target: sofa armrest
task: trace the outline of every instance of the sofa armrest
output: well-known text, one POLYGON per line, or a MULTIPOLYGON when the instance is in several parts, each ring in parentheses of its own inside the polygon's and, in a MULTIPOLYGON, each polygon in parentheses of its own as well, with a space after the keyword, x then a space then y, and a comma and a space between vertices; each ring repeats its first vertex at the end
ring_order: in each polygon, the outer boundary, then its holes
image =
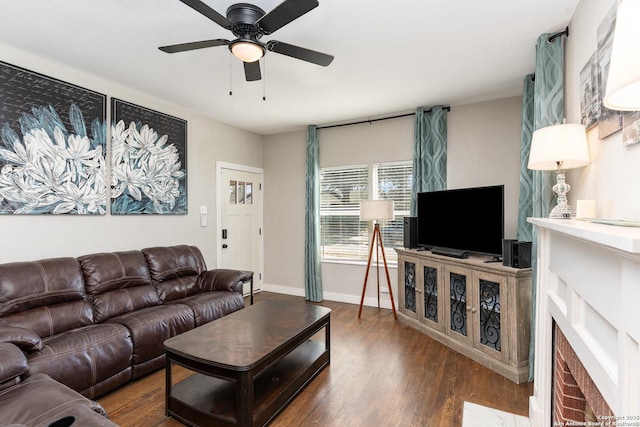
POLYGON ((19 381, 19 377, 28 371, 29 367, 26 357, 22 351, 14 344, 6 342, 0 342, 0 389, 4 389, 6 384, 11 381, 9 385, 13 385, 19 381))
POLYGON ((14 344, 23 350, 28 352, 36 350, 41 350, 43 345, 40 336, 34 332, 28 329, 20 327, 5 325, 0 325, 0 343, 12 343, 14 344))
POLYGON ((242 293, 242 287, 243 283, 252 278, 253 273, 244 271, 227 269, 217 269, 204 272, 200 276, 200 289, 204 291, 229 291, 242 293))

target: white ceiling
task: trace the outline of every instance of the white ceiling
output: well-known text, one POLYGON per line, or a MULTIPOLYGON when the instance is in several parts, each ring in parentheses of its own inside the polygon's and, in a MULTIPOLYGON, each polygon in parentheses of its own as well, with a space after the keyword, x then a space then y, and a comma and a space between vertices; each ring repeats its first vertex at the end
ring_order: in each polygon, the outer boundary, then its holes
MULTIPOLYGON (((326 68, 270 52, 266 56, 262 82, 245 82, 242 64, 224 46, 173 54, 161 53, 159 46, 217 38, 233 39, 232 34, 177 0, 3 0, 0 4, 0 43, 34 54, 144 92, 231 125, 264 135, 303 129, 309 124, 321 125, 414 111, 419 106, 458 105, 520 95, 524 76, 533 71, 536 40, 541 33, 561 31, 567 26, 579 0, 321 0, 318 7, 262 40, 277 40, 335 55, 333 63, 326 68)), ((202 0, 223 15, 234 0, 202 0)), ((250 0, 268 13, 282 0, 250 0)))

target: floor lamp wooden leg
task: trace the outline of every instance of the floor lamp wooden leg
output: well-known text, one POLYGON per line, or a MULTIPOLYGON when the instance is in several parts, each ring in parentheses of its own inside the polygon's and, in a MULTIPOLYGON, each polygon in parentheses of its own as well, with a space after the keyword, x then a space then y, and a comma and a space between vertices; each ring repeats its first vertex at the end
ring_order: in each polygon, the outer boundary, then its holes
POLYGON ((374 224, 374 231, 371 242, 365 276, 361 300, 358 315, 360 319, 362 310, 368 277, 372 259, 373 248, 374 244, 379 245, 382 253, 388 287, 394 319, 398 320, 397 317, 389 273, 382 239, 379 224, 374 224))
POLYGON ((366 270, 363 287, 359 310, 358 315, 360 319, 363 306, 363 303, 365 295, 367 282, 372 259, 372 254, 374 245, 376 238, 375 228, 374 231, 371 242, 368 259, 366 270))
POLYGON ((391 304, 394 317, 397 321, 397 316, 391 284, 389 272, 385 254, 384 249, 383 241, 380 232, 380 228, 377 229, 379 241, 383 258, 383 260, 387 281, 391 304))

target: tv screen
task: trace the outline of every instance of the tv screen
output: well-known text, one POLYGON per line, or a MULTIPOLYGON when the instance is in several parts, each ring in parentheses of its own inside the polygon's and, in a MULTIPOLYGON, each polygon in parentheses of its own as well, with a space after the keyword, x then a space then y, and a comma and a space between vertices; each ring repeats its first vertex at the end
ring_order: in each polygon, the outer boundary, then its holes
POLYGON ((455 256, 465 256, 469 253, 483 254, 495 256, 502 256, 502 240, 504 236, 504 185, 488 186, 418 193, 417 199, 418 207, 417 213, 418 245, 432 250, 432 252, 455 256))

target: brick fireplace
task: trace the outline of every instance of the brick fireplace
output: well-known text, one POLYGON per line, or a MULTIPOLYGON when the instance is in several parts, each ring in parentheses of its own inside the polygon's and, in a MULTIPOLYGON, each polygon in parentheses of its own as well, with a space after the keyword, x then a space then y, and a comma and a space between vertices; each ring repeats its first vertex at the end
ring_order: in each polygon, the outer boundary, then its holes
POLYGON ((582 363, 559 327, 555 325, 554 330, 555 342, 554 359, 552 408, 554 425, 567 425, 572 421, 576 423, 591 422, 597 424, 598 420, 610 420, 614 415, 609 406, 600 392, 582 363))
POLYGON ((535 331, 534 394, 530 400, 529 420, 532 427, 544 427, 552 425, 603 425, 614 416, 612 425, 640 425, 640 396, 640 319, 637 314, 640 306, 640 228, 606 225, 574 220, 558 220, 531 218, 538 232, 537 251, 537 279, 535 331))

